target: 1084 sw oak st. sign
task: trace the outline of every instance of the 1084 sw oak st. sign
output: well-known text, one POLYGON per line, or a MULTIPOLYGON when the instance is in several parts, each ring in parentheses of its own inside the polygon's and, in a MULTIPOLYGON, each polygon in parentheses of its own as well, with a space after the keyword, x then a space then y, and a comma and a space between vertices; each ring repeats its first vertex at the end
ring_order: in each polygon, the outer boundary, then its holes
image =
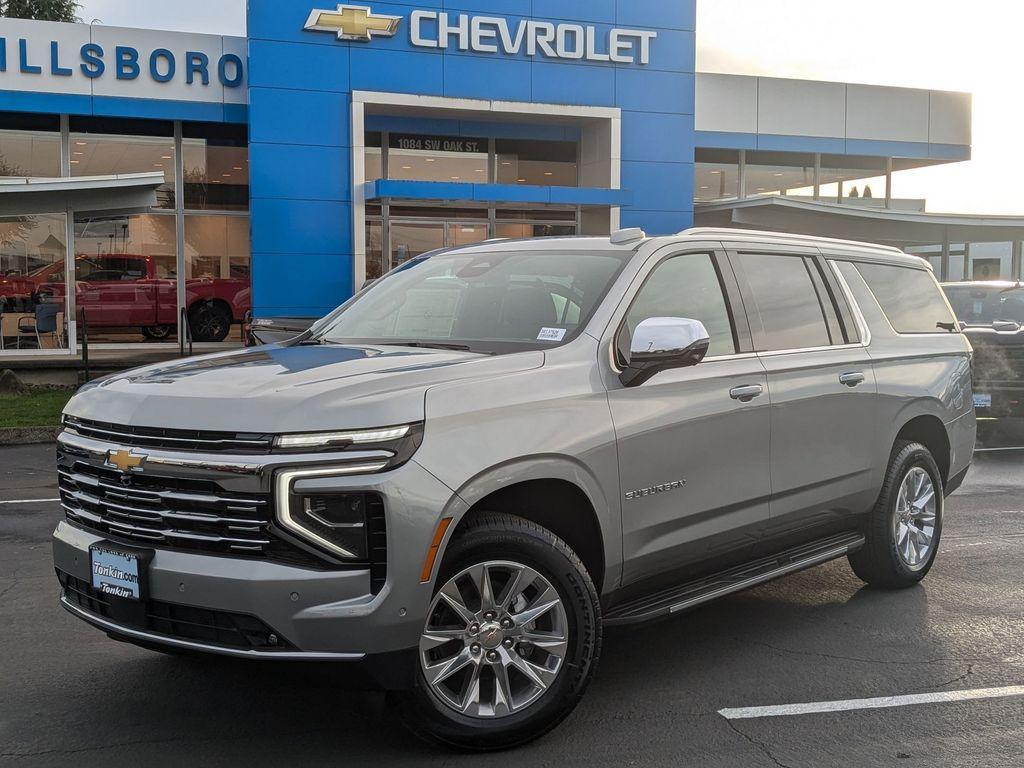
MULTIPOLYGON (((548 58, 645 65, 649 63, 651 43, 658 36, 656 31, 615 28, 601 32, 596 26, 522 19, 514 23, 502 17, 447 13, 442 11, 416 10, 410 14, 410 45, 431 49, 454 49, 479 53, 503 53, 509 55, 543 56, 548 58)), ((339 5, 336 10, 312 10, 305 26, 305 30, 335 33, 339 40, 368 42, 375 37, 394 37, 403 21, 401 16, 374 13, 369 6, 339 5)))

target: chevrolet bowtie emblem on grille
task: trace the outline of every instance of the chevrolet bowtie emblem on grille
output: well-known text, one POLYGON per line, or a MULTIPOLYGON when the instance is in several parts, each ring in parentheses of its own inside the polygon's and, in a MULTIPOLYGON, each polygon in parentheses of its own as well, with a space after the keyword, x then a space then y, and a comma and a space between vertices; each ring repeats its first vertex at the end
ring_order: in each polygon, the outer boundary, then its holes
POLYGON ((337 11, 321 10, 313 10, 303 29, 311 31, 334 32, 340 40, 370 42, 373 36, 392 37, 397 33, 402 17, 372 13, 370 6, 338 5, 337 11))
POLYGON ((146 455, 135 455, 132 451, 116 450, 109 450, 106 455, 106 465, 117 469, 123 472, 133 471, 142 471, 147 459, 146 455))

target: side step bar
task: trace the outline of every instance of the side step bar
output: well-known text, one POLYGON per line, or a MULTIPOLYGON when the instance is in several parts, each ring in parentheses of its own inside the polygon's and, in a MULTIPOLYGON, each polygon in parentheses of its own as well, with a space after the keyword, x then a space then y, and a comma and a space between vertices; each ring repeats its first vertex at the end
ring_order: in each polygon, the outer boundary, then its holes
POLYGON ((673 587, 615 606, 605 614, 604 625, 611 626, 638 623, 684 611, 723 596, 736 592, 836 559, 860 548, 865 540, 862 534, 850 533, 836 536, 796 548, 691 582, 673 587))

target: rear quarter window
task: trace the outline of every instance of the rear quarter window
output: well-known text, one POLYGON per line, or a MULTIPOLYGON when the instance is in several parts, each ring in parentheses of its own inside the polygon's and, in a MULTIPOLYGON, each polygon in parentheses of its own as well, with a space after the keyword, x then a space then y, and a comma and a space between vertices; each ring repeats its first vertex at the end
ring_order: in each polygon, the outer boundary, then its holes
POLYGON ((893 328, 899 333, 949 333, 951 324, 954 329, 959 327, 932 273, 924 270, 894 265, 857 263, 856 266, 893 328))

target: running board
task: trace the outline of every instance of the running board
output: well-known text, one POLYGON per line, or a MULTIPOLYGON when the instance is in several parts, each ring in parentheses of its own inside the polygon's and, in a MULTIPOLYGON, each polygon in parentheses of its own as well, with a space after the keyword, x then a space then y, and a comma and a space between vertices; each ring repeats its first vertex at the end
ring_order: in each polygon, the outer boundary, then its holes
POLYGON ((615 606, 605 614, 604 625, 611 626, 638 623, 684 611, 723 596, 743 590, 838 558, 861 547, 865 540, 862 534, 850 533, 832 537, 793 549, 691 582, 673 587, 615 606))

